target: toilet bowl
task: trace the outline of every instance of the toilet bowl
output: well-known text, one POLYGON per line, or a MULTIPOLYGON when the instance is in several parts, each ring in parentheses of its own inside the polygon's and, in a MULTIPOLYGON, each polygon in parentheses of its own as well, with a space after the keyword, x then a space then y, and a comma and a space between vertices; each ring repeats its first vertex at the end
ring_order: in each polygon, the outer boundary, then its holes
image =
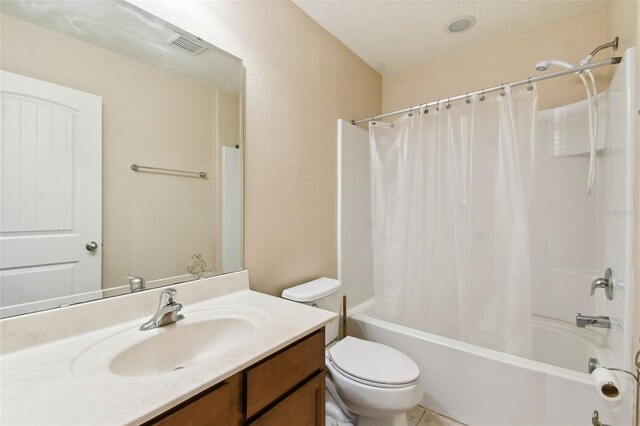
POLYGON ((406 425, 406 411, 417 405, 423 397, 419 381, 419 369, 415 362, 401 352, 385 345, 348 336, 329 349, 326 365, 339 396, 348 408, 359 416, 359 425, 406 425))
MULTIPOLYGON (((358 415, 358 426, 407 426, 406 412, 418 404, 423 395, 419 381, 419 369, 416 363, 400 351, 385 345, 348 336, 339 341, 335 342, 338 336, 338 321, 326 325, 325 334, 327 348, 326 355, 326 365, 328 373, 327 389, 331 391, 332 401, 342 408, 347 418, 353 418, 358 415)), ((283 298, 336 312, 340 312, 341 294, 341 285, 339 281, 327 278, 322 278, 284 290, 282 294, 283 298)))

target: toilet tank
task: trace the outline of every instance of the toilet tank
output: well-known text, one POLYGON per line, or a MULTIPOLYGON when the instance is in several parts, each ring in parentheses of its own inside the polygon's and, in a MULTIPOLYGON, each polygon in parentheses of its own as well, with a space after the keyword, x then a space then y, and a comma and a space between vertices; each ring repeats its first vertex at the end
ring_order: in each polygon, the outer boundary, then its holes
MULTIPOLYGON (((289 300, 305 304, 337 313, 340 313, 342 298, 342 290, 341 283, 337 280, 324 277, 286 289, 282 293, 282 297, 289 300)), ((337 319, 325 326, 325 343, 327 344, 338 338, 339 320, 337 319)))

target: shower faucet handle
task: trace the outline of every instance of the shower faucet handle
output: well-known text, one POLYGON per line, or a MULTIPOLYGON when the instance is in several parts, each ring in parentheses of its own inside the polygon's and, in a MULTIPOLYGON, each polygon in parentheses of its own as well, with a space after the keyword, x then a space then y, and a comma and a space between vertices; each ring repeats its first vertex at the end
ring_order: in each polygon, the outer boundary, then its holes
POLYGON ((608 300, 612 300, 613 296, 613 287, 612 272, 611 268, 607 268, 605 272, 604 278, 598 278, 593 281, 591 285, 591 290, 590 294, 593 296, 597 288, 602 288, 605 290, 605 294, 608 300))

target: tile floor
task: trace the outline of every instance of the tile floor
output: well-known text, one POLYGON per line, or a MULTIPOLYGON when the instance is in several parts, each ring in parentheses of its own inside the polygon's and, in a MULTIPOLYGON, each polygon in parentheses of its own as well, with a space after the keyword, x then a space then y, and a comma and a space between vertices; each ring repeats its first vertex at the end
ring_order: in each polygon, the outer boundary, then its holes
POLYGON ((424 408, 420 406, 417 406, 407 413, 408 423, 409 426, 463 426, 463 424, 424 408))

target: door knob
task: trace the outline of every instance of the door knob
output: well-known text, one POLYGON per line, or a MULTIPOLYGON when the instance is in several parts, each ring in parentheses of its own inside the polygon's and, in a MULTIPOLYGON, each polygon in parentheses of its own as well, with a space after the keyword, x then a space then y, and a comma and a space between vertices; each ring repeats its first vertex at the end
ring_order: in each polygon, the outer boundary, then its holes
POLYGON ((88 251, 92 251, 92 252, 97 250, 98 249, 98 245, 95 241, 91 241, 87 243, 86 246, 85 246, 88 251))

